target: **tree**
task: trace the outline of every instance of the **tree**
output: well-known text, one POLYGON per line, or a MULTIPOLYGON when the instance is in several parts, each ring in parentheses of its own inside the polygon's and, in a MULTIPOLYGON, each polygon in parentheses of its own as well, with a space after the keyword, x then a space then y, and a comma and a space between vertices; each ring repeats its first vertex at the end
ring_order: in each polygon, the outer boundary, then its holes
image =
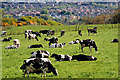
POLYGON ((41 12, 41 14, 48 14, 48 10, 47 9, 43 9, 41 12))

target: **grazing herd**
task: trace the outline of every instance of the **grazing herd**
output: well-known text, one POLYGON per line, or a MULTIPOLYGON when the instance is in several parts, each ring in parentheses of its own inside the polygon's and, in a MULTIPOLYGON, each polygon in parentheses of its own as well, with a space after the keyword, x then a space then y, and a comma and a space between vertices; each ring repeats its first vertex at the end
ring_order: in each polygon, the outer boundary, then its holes
MULTIPOLYGON (((28 78, 30 73, 34 73, 38 74, 42 73, 41 77, 46 77, 46 73, 51 73, 51 71, 54 75, 58 76, 59 75, 57 69, 54 67, 53 66, 51 62, 48 58, 55 58, 56 61, 69 61, 73 60, 82 61, 94 61, 98 59, 95 57, 82 54, 74 55, 72 56, 60 54, 54 54, 56 53, 51 54, 47 51, 42 50, 38 50, 38 51, 35 52, 35 51, 32 52, 30 57, 27 59, 23 61, 23 65, 19 68, 24 72, 24 78, 26 74, 28 74, 28 78)), ((34 32, 31 30, 25 30, 25 39, 29 38, 27 39, 30 39, 28 40, 35 39, 38 41, 38 36, 41 37, 41 32, 44 36, 45 33, 48 37, 50 35, 54 35, 55 33, 55 31, 53 30, 42 30, 38 32, 34 32)), ((83 48, 85 47, 89 47, 91 53, 92 48, 95 48, 95 51, 98 51, 98 49, 95 41, 90 39, 80 40, 81 39, 77 39, 75 40, 74 40, 68 43, 71 44, 79 44, 81 47, 82 52, 83 52, 83 48)), ((57 37, 54 37, 50 38, 44 38, 45 41, 49 41, 48 46, 49 44, 49 48, 62 48, 67 45, 65 44, 67 43, 62 42, 64 43, 58 43, 58 39, 57 37)), ((20 41, 18 39, 14 39, 13 41, 13 45, 8 46, 4 49, 12 49, 20 47, 20 41)), ((42 47, 43 49, 43 45, 41 44, 35 44, 31 45, 27 48, 38 48, 42 47)), ((92 28, 94 29, 87 29, 88 31, 88 35, 90 35, 90 33, 97 33, 97 27, 92 28)), ((12 37, 8 37, 10 38, 5 38, 0 41, 3 41, 4 42, 12 40, 12 37)), ((65 31, 63 29, 60 34, 61 37, 65 35, 65 31)), ((6 31, 2 31, 1 37, 2 35, 7 36, 7 32, 6 31)), ((116 37, 112 42, 112 43, 116 42, 120 42, 119 41, 116 37)), ((82 36, 81 29, 80 31, 79 29, 78 33, 81 37, 82 36)))

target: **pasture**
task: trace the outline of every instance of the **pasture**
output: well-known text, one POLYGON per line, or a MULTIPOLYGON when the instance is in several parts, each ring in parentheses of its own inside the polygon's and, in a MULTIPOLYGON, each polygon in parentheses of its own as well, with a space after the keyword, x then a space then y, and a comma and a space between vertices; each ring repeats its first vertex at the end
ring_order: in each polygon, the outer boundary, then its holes
MULTIPOLYGON (((79 30, 81 30, 83 36, 79 36, 78 33, 78 31, 76 31, 76 25, 72 26, 67 25, 61 26, 27 26, 17 27, 13 27, 8 30, 6 30, 8 33, 9 34, 5 37, 3 37, 1 38, 12 37, 12 40, 9 42, 2 42, 2 78, 24 78, 22 70, 20 70, 20 67, 23 63, 23 61, 31 56, 31 52, 39 50, 45 50, 51 53, 62 54, 69 54, 70 56, 80 54, 91 55, 95 57, 97 57, 97 61, 75 61, 77 60, 69 61, 64 61, 58 62, 53 58, 49 58, 51 61, 53 66, 58 70, 59 76, 55 76, 51 73, 47 73, 47 77, 45 78, 118 78, 118 44, 120 43, 111 43, 111 42, 114 38, 118 38, 118 26, 116 25, 109 24, 107 25, 81 25, 79 26, 79 30), (49 37, 54 37, 54 36, 59 38, 58 43, 60 43, 65 42, 67 45, 63 48, 49 48, 48 43, 47 41, 44 41, 44 38, 47 37, 46 35, 42 35, 42 37, 38 37, 39 41, 25 39, 24 35, 24 31, 30 29, 34 31, 39 31, 42 29, 49 29, 54 30, 56 31, 55 35, 52 36, 47 36, 49 37), (83 48, 84 52, 83 53, 80 49, 79 51, 79 44, 68 44, 71 40, 72 41, 76 39, 80 39, 81 40, 86 39, 90 39, 95 40, 96 43, 98 48, 98 52, 95 51, 93 47, 92 52, 89 52, 89 48, 87 47, 83 48), (21 47, 17 49, 5 49, 8 45, 12 45, 13 43, 13 39, 19 39, 20 41, 21 47), (94 26, 98 26, 98 33, 96 34, 91 34, 88 37, 87 28, 93 28, 94 26), (27 47, 33 44, 38 44, 42 43, 44 48, 27 49, 29 48, 27 47), (60 32, 61 30, 65 30, 66 32, 64 36, 62 37, 57 37, 60 36, 60 32)), ((41 74, 30 74, 30 78, 35 78, 33 77, 40 78, 41 78, 41 74)))

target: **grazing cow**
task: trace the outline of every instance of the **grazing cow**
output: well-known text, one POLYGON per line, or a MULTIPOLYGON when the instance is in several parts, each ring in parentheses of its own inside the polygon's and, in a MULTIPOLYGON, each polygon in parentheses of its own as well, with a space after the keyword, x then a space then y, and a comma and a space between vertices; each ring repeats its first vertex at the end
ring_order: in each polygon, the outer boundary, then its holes
POLYGON ((74 41, 69 42, 69 44, 79 44, 80 40, 78 39, 77 39, 74 41))
POLYGON ((25 30, 25 33, 29 33, 29 34, 33 32, 32 30, 25 30))
POLYGON ((52 44, 52 45, 48 47, 50 48, 62 48, 67 45, 65 44, 67 43, 57 43, 56 44, 52 44))
POLYGON ((18 46, 16 47, 20 47, 20 41, 18 39, 14 39, 13 44, 16 45, 18 46))
POLYGON ((38 33, 40 32, 32 32, 32 34, 37 34, 35 35, 40 37, 42 36, 38 33))
POLYGON ((47 51, 42 50, 38 50, 37 53, 44 53, 48 55, 49 57, 50 55, 51 54, 47 51))
POLYGON ((55 31, 53 30, 49 30, 47 34, 47 36, 52 35, 56 34, 55 33, 55 31))
POLYGON ((6 31, 2 31, 1 36, 4 36, 2 35, 7 36, 7 32, 6 31))
MULTIPOLYGON (((24 60, 24 62, 22 66, 20 68, 22 71, 23 69, 24 75, 25 78, 25 74, 28 74, 28 78, 29 77, 29 73, 36 73, 37 74, 42 73, 41 77, 42 77, 44 73, 44 77, 46 77, 46 73, 51 73, 51 71, 54 75, 58 76, 59 75, 56 68, 55 69, 49 61, 44 61, 43 58, 33 58, 31 59, 24 60)), ((48 59, 47 58, 47 60, 48 60, 48 59)))
POLYGON ((32 45, 27 48, 38 48, 42 47, 43 49, 43 45, 41 44, 34 44, 36 45, 32 45))
POLYGON ((65 35, 65 31, 63 31, 65 30, 61 31, 61 36, 65 35))
POLYGON ((46 34, 50 33, 49 32, 49 30, 42 30, 40 31, 39 32, 39 33, 46 34))
POLYGON ((49 54, 47 54, 43 52, 40 50, 36 51, 38 52, 32 52, 31 55, 32 53, 31 58, 49 58, 49 54))
POLYGON ((81 37, 82 35, 81 30, 78 30, 78 33, 81 37))
POLYGON ((115 38, 114 41, 113 39, 111 43, 114 43, 119 42, 119 39, 115 38))
POLYGON ((49 45, 50 47, 51 43, 57 43, 58 42, 58 38, 56 37, 52 37, 49 41, 49 45))
POLYGON ((95 47, 95 51, 98 51, 98 49, 96 45, 94 40, 88 39, 84 40, 80 40, 80 42, 82 53, 83 51, 83 47, 89 47, 90 49, 90 53, 93 46, 94 49, 95 47))
POLYGON ((5 38, 0 41, 9 41, 13 38, 10 37, 9 38, 5 38))
POLYGON ((44 38, 45 41, 50 41, 50 38, 44 38))
POLYGON ((78 61, 90 61, 97 60, 97 58, 92 56, 85 55, 81 54, 77 55, 73 55, 72 57, 72 60, 76 60, 75 59, 78 61))
POLYGON ((53 53, 51 56, 51 57, 56 59, 56 61, 71 61, 72 57, 68 55, 58 54, 53 53))
POLYGON ((25 39, 28 38, 29 40, 33 39, 37 39, 35 40, 39 41, 36 35, 37 34, 33 34, 25 33, 25 39))
POLYGON ((18 48, 17 45, 11 45, 5 48, 6 49, 13 49, 18 48))
POLYGON ((92 29, 88 29, 88 35, 91 33, 97 33, 97 26, 92 29))
POLYGON ((37 39, 35 40, 39 41, 36 35, 37 34, 29 34, 28 36, 29 40, 33 39, 37 39))

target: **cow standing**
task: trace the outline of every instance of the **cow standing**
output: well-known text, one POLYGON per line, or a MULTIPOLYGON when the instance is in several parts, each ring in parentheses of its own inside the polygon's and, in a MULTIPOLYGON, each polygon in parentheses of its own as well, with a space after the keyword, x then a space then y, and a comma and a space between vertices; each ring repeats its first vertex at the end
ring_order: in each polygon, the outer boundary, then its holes
POLYGON ((43 75, 43 73, 45 78, 46 74, 47 73, 51 73, 51 71, 54 75, 58 76, 59 75, 56 68, 55 69, 49 61, 44 61, 43 58, 33 58, 25 60, 24 61, 24 62, 22 66, 20 68, 22 71, 23 69, 24 75, 25 78, 25 74, 28 74, 28 78, 30 73, 36 73, 37 74, 42 73, 41 78, 43 75))
POLYGON ((94 40, 88 39, 84 40, 80 40, 80 42, 82 53, 83 51, 84 46, 85 47, 89 47, 91 53, 91 49, 94 48, 95 48, 95 51, 98 51, 98 49, 94 40))
POLYGON ((49 39, 49 45, 50 47, 51 43, 58 43, 58 38, 57 37, 53 37, 49 39))
POLYGON ((88 35, 91 33, 97 33, 97 26, 92 29, 87 29, 88 31, 88 35))
POLYGON ((78 33, 81 37, 82 35, 81 30, 78 30, 78 33))
POLYGON ((65 31, 63 31, 65 30, 61 31, 61 38, 64 34, 65 36, 65 31))

